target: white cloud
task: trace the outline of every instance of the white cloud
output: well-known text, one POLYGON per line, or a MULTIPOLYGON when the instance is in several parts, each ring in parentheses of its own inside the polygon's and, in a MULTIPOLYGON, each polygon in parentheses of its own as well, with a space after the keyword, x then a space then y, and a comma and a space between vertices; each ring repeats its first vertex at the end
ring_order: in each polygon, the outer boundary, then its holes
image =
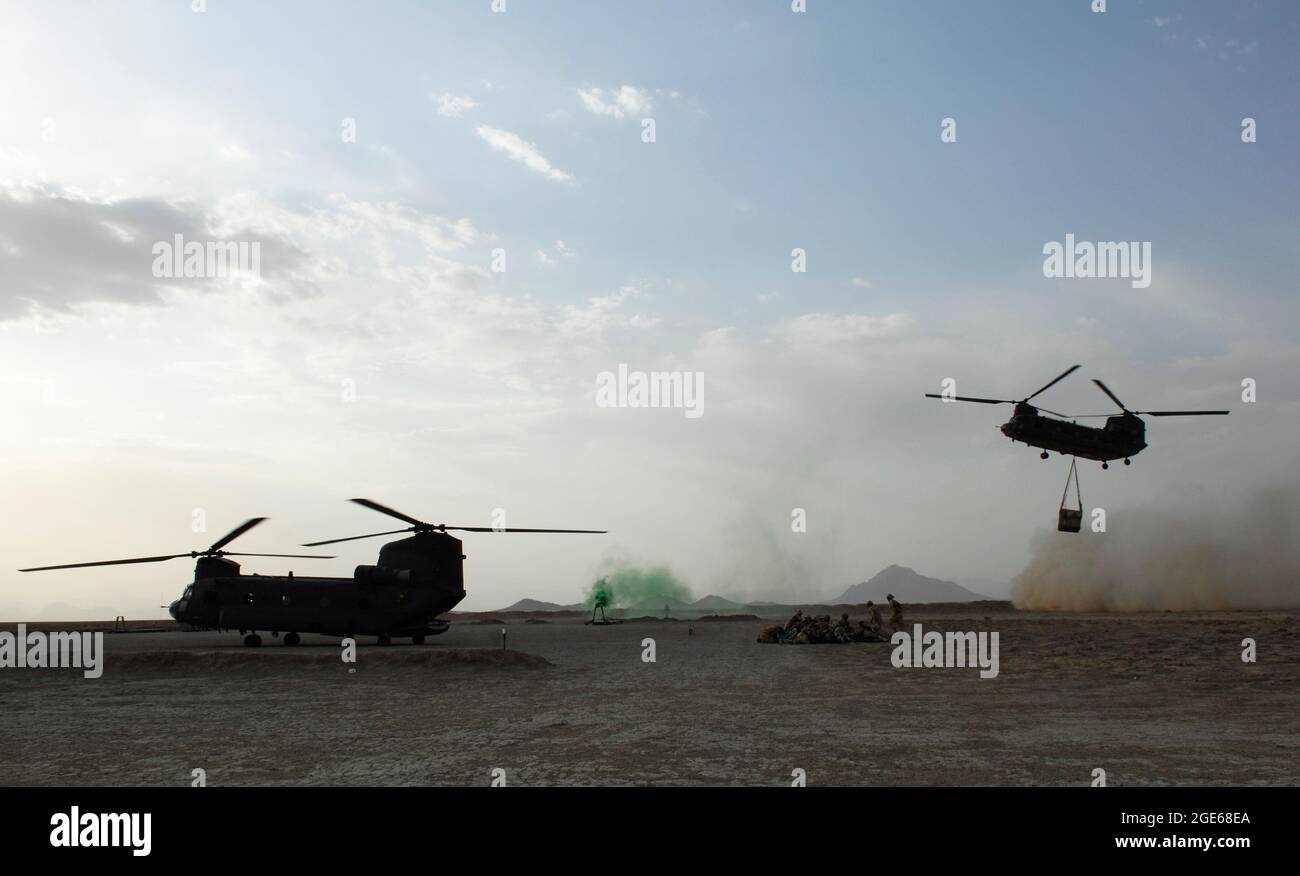
POLYGON ((244 281, 231 278, 186 279, 154 276, 155 243, 173 241, 177 234, 189 241, 255 242, 259 245, 261 278, 272 284, 280 300, 316 294, 315 280, 305 273, 305 256, 286 229, 264 221, 264 216, 247 209, 239 196, 230 196, 206 207, 187 201, 142 196, 118 200, 89 198, 71 189, 29 183, 0 185, 0 274, 7 281, 0 286, 0 322, 41 313, 67 313, 90 303, 160 304, 180 290, 211 292, 228 291, 244 281))
POLYGON ((590 297, 584 306, 567 306, 563 308, 564 316, 558 321, 557 326, 562 336, 575 341, 584 341, 602 347, 606 342, 606 333, 612 329, 629 328, 642 329, 653 328, 660 323, 659 317, 645 314, 628 314, 624 306, 631 300, 640 296, 640 290, 631 286, 626 286, 609 295, 590 297))
POLYGON ((862 288, 871 288, 872 286, 871 282, 860 276, 854 276, 851 281, 852 285, 862 288))
POLYGON ((622 119, 628 116, 637 117, 644 117, 653 113, 654 109, 653 97, 648 90, 629 85, 624 85, 617 89, 604 90, 600 88, 578 89, 576 93, 585 107, 594 114, 610 116, 616 119, 622 119))
POLYGON ((808 313, 800 316, 784 324, 784 333, 789 339, 817 345, 887 338, 902 334, 912 327, 913 319, 905 313, 893 313, 881 317, 859 314, 808 313))
POLYGON ((537 255, 539 260, 546 265, 555 265, 559 263, 560 258, 575 258, 577 254, 570 250, 566 243, 562 240, 556 240, 554 246, 553 253, 543 249, 537 249, 537 255))
POLYGON ((1259 40, 1252 40, 1248 42, 1234 38, 1226 41, 1222 44, 1222 48, 1218 53, 1218 57, 1222 60, 1227 60, 1234 55, 1247 55, 1252 54, 1257 51, 1261 44, 1259 40))
POLYGON ((632 328, 641 329, 646 329, 658 327, 662 322, 662 318, 658 316, 649 316, 642 314, 635 314, 628 320, 627 325, 632 328))
POLYGON ((251 156, 248 150, 238 144, 233 143, 226 144, 219 148, 218 153, 221 160, 229 162, 239 162, 248 160, 251 156))
POLYGON ((447 92, 440 92, 431 96, 438 113, 444 117, 462 118, 465 112, 476 108, 480 105, 471 96, 457 96, 447 92))
POLYGON ((483 124, 476 129, 477 134, 495 151, 501 152, 511 159, 520 163, 532 170, 554 180, 567 182, 573 179, 572 175, 553 166, 537 149, 535 145, 524 140, 515 133, 483 124))

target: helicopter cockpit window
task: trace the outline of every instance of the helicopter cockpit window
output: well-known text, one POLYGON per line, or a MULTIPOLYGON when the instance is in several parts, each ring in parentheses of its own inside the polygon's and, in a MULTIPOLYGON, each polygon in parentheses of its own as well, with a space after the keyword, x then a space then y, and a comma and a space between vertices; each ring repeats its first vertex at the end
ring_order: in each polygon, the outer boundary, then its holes
POLYGON ((192 586, 186 588, 182 596, 182 600, 185 601, 192 599, 194 591, 192 586))

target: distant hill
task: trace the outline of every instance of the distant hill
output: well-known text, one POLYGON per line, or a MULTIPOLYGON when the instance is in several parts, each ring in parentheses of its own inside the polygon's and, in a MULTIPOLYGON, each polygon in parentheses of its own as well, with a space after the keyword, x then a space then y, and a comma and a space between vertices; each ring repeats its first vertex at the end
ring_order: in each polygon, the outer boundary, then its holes
POLYGON ((690 605, 691 608, 703 611, 731 611, 744 608, 745 604, 736 602, 720 596, 712 595, 701 598, 690 605))
POLYGON ((869 601, 884 602, 887 594, 892 593, 901 603, 963 602, 984 600, 988 597, 969 590, 953 582, 927 577, 910 568, 892 564, 869 580, 850 586, 836 602, 848 604, 860 604, 869 601))
POLYGON ((587 607, 581 603, 569 605, 565 605, 525 598, 506 608, 497 610, 502 613, 516 611, 522 612, 529 611, 572 611, 583 610, 587 607))

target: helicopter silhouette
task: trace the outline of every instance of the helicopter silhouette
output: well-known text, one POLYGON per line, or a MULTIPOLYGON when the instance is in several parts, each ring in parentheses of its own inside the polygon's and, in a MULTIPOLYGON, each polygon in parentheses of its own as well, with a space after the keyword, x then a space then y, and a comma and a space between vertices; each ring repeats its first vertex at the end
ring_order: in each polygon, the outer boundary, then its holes
POLYGON ((593 530, 474 527, 429 524, 368 499, 355 498, 350 501, 410 524, 402 529, 316 542, 303 546, 316 546, 409 532, 413 536, 383 545, 375 565, 357 565, 352 578, 242 575, 234 556, 334 559, 323 555, 234 553, 224 547, 268 518, 258 517, 246 521, 205 550, 170 555, 37 567, 18 570, 24 572, 157 562, 186 557, 197 558, 193 582, 167 608, 174 619, 195 628, 240 631, 248 648, 263 644, 258 631, 269 631, 289 646, 300 644, 302 632, 342 637, 377 636, 380 645, 390 644, 393 637, 408 637, 417 645, 449 628, 449 622, 437 618, 465 598, 463 582, 463 542, 447 532, 565 533, 604 534, 593 530))
POLYGON ((1101 380, 1092 380, 1121 410, 1120 414, 1065 415, 1028 403, 1033 399, 1071 374, 1082 366, 1075 364, 1035 392, 1020 400, 1005 400, 927 393, 925 397, 953 401, 1014 405, 1012 418, 1000 427, 1000 431, 1014 442, 1020 442, 1042 449, 1040 458, 1047 459, 1051 450, 1066 455, 1101 461, 1103 469, 1109 469, 1109 460, 1122 459, 1126 465, 1131 465, 1130 459, 1148 446, 1145 441, 1145 423, 1140 416, 1166 417, 1181 416, 1226 415, 1228 410, 1131 411, 1101 380), (1106 417, 1105 426, 1094 427, 1078 424, 1072 420, 1106 417))

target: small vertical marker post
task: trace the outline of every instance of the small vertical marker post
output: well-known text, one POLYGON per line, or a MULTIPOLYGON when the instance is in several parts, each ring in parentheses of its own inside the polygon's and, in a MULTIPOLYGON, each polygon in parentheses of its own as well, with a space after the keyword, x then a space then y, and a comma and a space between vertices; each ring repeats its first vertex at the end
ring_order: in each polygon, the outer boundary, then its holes
POLYGON ((502 647, 504 651, 506 649, 506 645, 507 631, 504 625, 501 631, 502 647))

